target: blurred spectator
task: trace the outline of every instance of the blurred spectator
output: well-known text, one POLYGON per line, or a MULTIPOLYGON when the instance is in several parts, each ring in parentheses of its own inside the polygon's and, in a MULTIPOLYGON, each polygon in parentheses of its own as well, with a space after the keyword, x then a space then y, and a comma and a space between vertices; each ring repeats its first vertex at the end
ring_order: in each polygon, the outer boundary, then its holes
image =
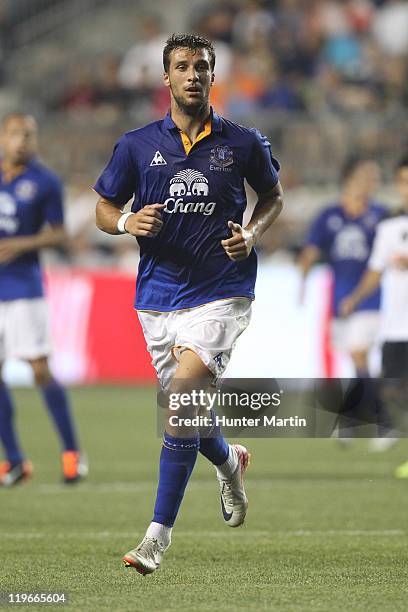
POLYGON ((243 54, 236 53, 233 59, 233 64, 232 68, 233 78, 225 87, 218 85, 218 91, 215 87, 213 102, 225 110, 226 115, 234 119, 238 119, 255 113, 257 109, 257 102, 260 97, 265 91, 265 86, 263 76, 259 73, 262 63, 258 66, 253 56, 242 53, 243 54))
POLYGON ((90 66, 82 64, 75 64, 71 69, 69 79, 63 92, 56 104, 57 108, 67 111, 84 110, 89 110, 93 108, 95 104, 95 90, 93 74, 90 66))
POLYGON ((285 75, 280 69, 276 61, 271 61, 264 79, 264 90, 258 98, 258 102, 261 108, 266 108, 278 110, 295 111, 304 110, 304 105, 300 93, 296 90, 298 84, 296 78, 289 74, 285 75))
POLYGON ((373 29, 374 36, 381 49, 386 53, 390 55, 402 55, 408 52, 408 3, 404 0, 389 0, 377 13, 374 20, 373 29))
POLYGON ((233 36, 235 45, 244 49, 252 46, 257 43, 259 39, 266 40, 271 37, 276 25, 272 13, 263 8, 264 4, 261 0, 249 0, 244 3, 242 10, 237 15, 233 24, 233 36))
POLYGON ((233 32, 233 24, 235 15, 237 11, 237 7, 235 3, 226 1, 210 2, 207 1, 194 8, 194 12, 191 19, 191 28, 194 32, 199 33, 213 41, 218 42, 222 42, 228 45, 232 44, 233 32))
MULTIPOLYGON (((108 14, 116 19, 112 37, 106 40, 106 19, 92 19, 83 28, 88 36, 76 35, 75 49, 68 39, 70 28, 31 46, 13 56, 20 13, 12 0, 0 0, 0 109, 7 110, 21 105, 40 116, 44 127, 44 154, 59 173, 75 188, 71 190, 72 215, 68 209, 68 224, 74 224, 72 261, 82 265, 94 265, 102 258, 105 263, 132 267, 137 255, 130 244, 117 249, 109 242, 101 244, 93 220, 94 196, 88 190, 120 133, 164 115, 169 107, 169 93, 162 83, 162 52, 170 22, 179 31, 195 31, 213 40, 216 51, 215 80, 211 98, 216 111, 248 125, 256 123, 270 138, 276 153, 282 159, 284 172, 295 168, 297 184, 293 189, 295 206, 300 199, 303 213, 295 220, 298 225, 317 200, 299 192, 310 188, 304 185, 327 185, 336 177, 336 169, 351 150, 375 153, 387 172, 398 152, 408 141, 404 120, 408 103, 408 1, 394 0, 196 0, 190 3, 174 2, 167 22, 162 22, 159 15, 140 12, 155 10, 153 3, 143 0, 121 3, 121 9, 108 14), (138 21, 137 35, 131 28, 136 16, 138 21), (83 174, 79 185, 77 174, 83 174)), ((117 3, 101 3, 98 9, 103 17, 104 6, 117 3)))
POLYGON ((119 81, 122 86, 129 89, 138 90, 153 90, 162 84, 163 65, 162 60, 163 47, 168 36, 163 31, 160 20, 156 15, 151 15, 144 18, 141 25, 142 35, 136 44, 128 50, 123 59, 119 69, 119 81))
POLYGON ((105 55, 99 62, 96 72, 96 81, 94 95, 94 101, 96 105, 107 105, 115 107, 118 111, 126 109, 131 97, 129 90, 123 87, 119 81, 119 62, 116 57, 109 55, 105 55))

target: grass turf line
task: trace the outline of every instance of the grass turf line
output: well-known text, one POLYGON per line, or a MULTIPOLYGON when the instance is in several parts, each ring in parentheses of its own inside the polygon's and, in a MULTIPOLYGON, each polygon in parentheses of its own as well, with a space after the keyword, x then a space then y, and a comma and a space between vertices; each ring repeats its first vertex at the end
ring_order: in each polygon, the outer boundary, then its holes
MULTIPOLYGON (((158 573, 145 578, 121 565, 121 555, 137 544, 152 514, 160 448, 155 429, 154 390, 103 387, 75 389, 71 391, 82 442, 92 463, 89 482, 70 488, 60 486, 59 450, 57 440, 35 390, 15 390, 22 443, 36 470, 33 482, 12 490, 0 490, 0 592, 68 591, 70 598, 68 610, 162 611, 167 610, 317 610, 406 610, 408 575, 408 525, 406 519, 408 482, 392 479, 393 468, 408 457, 408 444, 403 440, 387 454, 368 455, 366 441, 357 441, 353 448, 344 451, 331 440, 247 440, 254 458, 246 480, 250 505, 246 528, 231 530, 222 523, 215 472, 202 457, 198 461, 174 531, 173 542, 158 573)), ((29 611, 34 606, 18 606, 29 611)))

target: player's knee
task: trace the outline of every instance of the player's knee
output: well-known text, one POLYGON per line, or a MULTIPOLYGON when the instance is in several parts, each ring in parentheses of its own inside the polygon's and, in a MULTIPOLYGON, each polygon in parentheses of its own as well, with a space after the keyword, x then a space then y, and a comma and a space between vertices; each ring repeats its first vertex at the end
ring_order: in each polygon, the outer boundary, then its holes
POLYGON ((35 383, 38 386, 43 387, 48 385, 51 381, 52 377, 48 366, 48 362, 45 360, 37 360, 29 362, 31 366, 33 372, 35 383))
POLYGON ((351 352, 351 357, 355 366, 357 370, 366 370, 367 368, 367 351, 363 350, 355 350, 351 352))
POLYGON ((201 358, 195 351, 189 348, 182 348, 179 352, 179 360, 177 369, 175 374, 174 381, 178 380, 185 381, 185 384, 190 384, 193 380, 195 385, 200 382, 203 384, 211 384, 212 376, 210 371, 201 358))

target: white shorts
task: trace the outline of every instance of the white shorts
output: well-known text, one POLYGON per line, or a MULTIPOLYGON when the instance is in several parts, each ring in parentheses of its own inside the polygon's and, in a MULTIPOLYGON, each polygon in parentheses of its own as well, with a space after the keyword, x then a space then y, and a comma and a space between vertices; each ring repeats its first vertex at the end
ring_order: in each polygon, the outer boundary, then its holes
POLYGON ((208 368, 215 378, 220 376, 225 370, 229 362, 231 354, 237 339, 250 323, 252 301, 248 298, 230 298, 212 302, 195 308, 166 312, 137 311, 142 326, 148 350, 152 358, 152 362, 162 387, 166 387, 175 374, 180 353, 186 348, 194 351, 208 368))
POLYGON ((35 298, 33 299, 22 299, 7 301, 0 301, 0 361, 10 358, 29 360, 50 355, 51 345, 47 304, 45 298, 35 298))
POLYGON ((349 353, 356 351, 368 351, 375 343, 378 339, 380 319, 378 311, 359 311, 352 314, 347 319, 334 319, 332 323, 332 342, 334 347, 349 353))

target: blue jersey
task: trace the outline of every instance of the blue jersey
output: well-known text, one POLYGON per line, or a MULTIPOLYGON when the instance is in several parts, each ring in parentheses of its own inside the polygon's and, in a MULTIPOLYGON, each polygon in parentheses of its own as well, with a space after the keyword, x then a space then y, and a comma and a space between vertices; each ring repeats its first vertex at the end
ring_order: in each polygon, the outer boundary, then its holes
MULTIPOLYGON (((308 239, 308 244, 318 247, 322 252, 334 275, 333 299, 334 315, 339 316, 338 308, 341 300, 352 292, 357 286, 366 270, 378 223, 387 216, 387 209, 380 205, 370 202, 365 212, 360 216, 356 218, 349 217, 340 205, 331 206, 318 215, 311 227, 308 239)), ((356 310, 378 310, 380 303, 380 291, 377 290, 359 304, 356 310)))
MULTIPOLYGON (((2 173, 0 168, 0 240, 15 237, 33 235, 39 232, 46 223, 56 225, 63 224, 62 185, 59 179, 49 170, 37 161, 31 160, 23 172, 8 183, 4 183, 2 173)), ((43 293, 42 277, 38 253, 32 250, 6 263, 0 264, 0 301, 16 300, 16 299, 41 297, 43 293)))
POLYGON ((189 150, 187 137, 175 125, 169 113, 164 119, 127 133, 117 143, 110 161, 95 185, 95 190, 104 198, 118 205, 123 205, 133 197, 132 212, 139 211, 145 204, 162 203, 166 205, 162 212, 163 227, 156 237, 137 237, 140 248, 140 261, 137 280, 135 308, 142 310, 169 311, 193 307, 219 299, 240 296, 253 298, 257 265, 257 255, 253 250, 247 259, 237 263, 230 260, 221 245, 221 240, 232 236, 226 224, 231 220, 240 224, 247 204, 244 186, 245 178, 257 193, 269 192, 277 183, 279 164, 272 156, 269 143, 257 130, 243 127, 218 116, 212 110, 211 119, 189 150))

